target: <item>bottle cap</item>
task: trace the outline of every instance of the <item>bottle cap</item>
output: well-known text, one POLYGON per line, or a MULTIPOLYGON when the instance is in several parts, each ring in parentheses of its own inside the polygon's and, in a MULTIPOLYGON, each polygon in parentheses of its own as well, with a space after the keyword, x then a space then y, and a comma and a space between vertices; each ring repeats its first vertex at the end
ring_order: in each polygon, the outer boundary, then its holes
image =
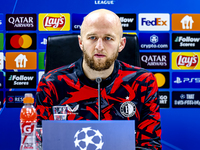
POLYGON ((25 95, 23 99, 23 103, 34 103, 34 99, 32 93, 25 93, 25 95))

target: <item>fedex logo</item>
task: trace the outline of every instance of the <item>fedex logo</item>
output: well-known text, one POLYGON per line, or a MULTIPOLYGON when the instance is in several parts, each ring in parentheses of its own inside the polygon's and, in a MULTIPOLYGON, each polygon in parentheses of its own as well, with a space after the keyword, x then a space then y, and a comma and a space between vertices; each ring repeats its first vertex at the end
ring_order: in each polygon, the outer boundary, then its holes
POLYGON ((170 19, 169 14, 146 14, 140 13, 139 16, 139 30, 142 31, 169 31, 170 29, 170 19))
POLYGON ((145 19, 147 18, 142 18, 142 25, 146 25, 145 24, 148 26, 167 26, 167 20, 163 21, 163 20, 160 19, 162 18, 155 18, 155 20, 151 20, 153 21, 149 20, 145 19))

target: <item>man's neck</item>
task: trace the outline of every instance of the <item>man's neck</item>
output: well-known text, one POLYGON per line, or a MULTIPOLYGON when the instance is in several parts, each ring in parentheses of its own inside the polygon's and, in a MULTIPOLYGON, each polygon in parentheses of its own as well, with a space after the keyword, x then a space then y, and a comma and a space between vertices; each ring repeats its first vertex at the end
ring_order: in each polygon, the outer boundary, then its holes
POLYGON ((87 78, 91 79, 89 80, 94 80, 98 77, 103 78, 101 79, 105 79, 111 75, 113 71, 114 67, 114 63, 109 67, 111 68, 101 71, 96 71, 92 69, 88 66, 84 60, 83 59, 83 63, 82 65, 84 74, 88 77, 87 78))

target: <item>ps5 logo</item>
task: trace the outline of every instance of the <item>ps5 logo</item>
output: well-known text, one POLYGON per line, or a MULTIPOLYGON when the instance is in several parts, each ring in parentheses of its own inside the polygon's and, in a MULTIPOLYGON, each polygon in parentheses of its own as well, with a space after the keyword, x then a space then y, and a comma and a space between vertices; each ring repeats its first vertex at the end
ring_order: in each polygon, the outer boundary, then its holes
POLYGON ((39 44, 47 45, 47 38, 43 38, 43 41, 39 44))
POLYGON ((200 78, 185 78, 181 79, 180 77, 176 77, 176 80, 173 82, 178 84, 183 83, 200 83, 200 78))

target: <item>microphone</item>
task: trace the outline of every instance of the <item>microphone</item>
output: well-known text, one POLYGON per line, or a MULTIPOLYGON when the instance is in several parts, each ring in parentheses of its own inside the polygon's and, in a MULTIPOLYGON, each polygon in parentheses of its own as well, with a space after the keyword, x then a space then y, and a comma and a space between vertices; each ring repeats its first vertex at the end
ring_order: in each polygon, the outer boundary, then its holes
POLYGON ((98 120, 101 120, 100 116, 101 118, 101 110, 100 103, 101 99, 100 86, 101 81, 102 83, 102 78, 98 77, 97 76, 96 81, 98 84, 98 120))

